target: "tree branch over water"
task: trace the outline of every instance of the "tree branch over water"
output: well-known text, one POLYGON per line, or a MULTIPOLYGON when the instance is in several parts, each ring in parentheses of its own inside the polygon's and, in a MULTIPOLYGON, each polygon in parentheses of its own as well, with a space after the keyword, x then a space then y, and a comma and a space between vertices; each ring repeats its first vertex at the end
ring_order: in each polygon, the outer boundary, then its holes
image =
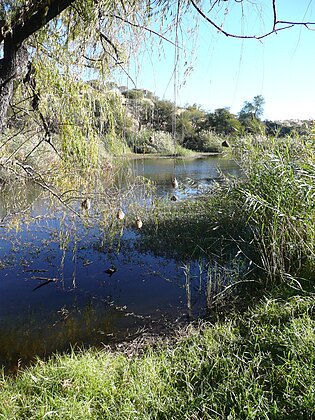
MULTIPOLYGON (((310 30, 315 30, 315 26, 315 22, 306 22, 294 21, 278 20, 276 6, 276 0, 272 0, 273 18, 273 26, 271 30, 264 33, 260 35, 243 35, 229 32, 223 29, 223 27, 218 25, 215 21, 208 16, 194 0, 189 0, 193 7, 201 17, 214 27, 220 32, 227 37, 242 39, 253 39, 260 40, 280 31, 285 30, 291 28, 295 26, 303 26, 310 30), (285 26, 279 26, 283 24, 285 26), (312 25, 314 28, 311 28, 312 25)), ((237 2, 242 2, 243 0, 239 1, 235 0, 237 2)), ((213 8, 213 5, 210 10, 210 12, 213 8)))

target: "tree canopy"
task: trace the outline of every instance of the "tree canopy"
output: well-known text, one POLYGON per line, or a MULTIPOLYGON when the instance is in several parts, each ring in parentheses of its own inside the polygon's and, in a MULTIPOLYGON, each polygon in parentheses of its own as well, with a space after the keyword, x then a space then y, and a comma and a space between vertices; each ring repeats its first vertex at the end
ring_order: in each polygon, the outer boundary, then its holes
MULTIPOLYGON (((250 0, 212 0, 208 6, 203 1, 191 0, 158 0, 152 1, 126 0, 2 0, 0 9, 0 132, 14 128, 18 131, 34 131, 48 144, 52 145, 52 133, 58 134, 62 140, 60 152, 73 156, 77 153, 90 158, 95 150, 100 129, 115 132, 116 120, 121 118, 120 104, 113 93, 107 95, 102 84, 117 67, 127 73, 128 56, 133 55, 145 36, 173 43, 175 49, 180 48, 179 41, 180 27, 184 30, 187 23, 202 18, 225 36, 259 39, 296 25, 313 28, 313 22, 294 22, 283 20, 277 14, 277 0, 269 0, 270 22, 265 22, 267 29, 264 33, 242 34, 231 32, 225 17, 234 20, 246 15, 253 5, 250 0), (86 83, 88 79, 96 79, 98 84, 86 83), (226 6, 233 3, 235 7, 231 9, 226 6), (193 19, 184 19, 188 15, 193 19)), ((247 107, 254 106, 252 110, 246 109, 245 115, 251 113, 258 119, 263 105, 257 96, 247 107)), ((190 131, 193 127, 193 118, 182 122, 190 131)), ((160 102, 162 110, 169 104, 160 102)))
POLYGON ((251 102, 245 101, 242 109, 239 114, 239 121, 244 125, 245 131, 253 133, 264 133, 264 127, 259 118, 263 115, 264 109, 265 100, 262 95, 256 95, 251 102))
POLYGON ((65 157, 80 156, 81 161, 88 160, 93 162, 92 157, 97 155, 97 138, 105 126, 107 131, 114 130, 121 105, 112 93, 104 94, 108 90, 103 83, 111 72, 128 59, 127 52, 131 55, 150 18, 150 7, 139 1, 79 0, 43 0, 39 1, 21 0, 2 2, 0 26, 0 41, 3 53, 0 62, 0 128, 24 126, 24 131, 32 131, 37 133, 39 140, 52 144, 52 134, 57 133, 61 140, 60 153, 65 157), (97 84, 85 83, 89 78, 98 79, 97 84), (94 121, 97 114, 99 121, 94 121), (133 43, 129 42, 132 36, 133 43))

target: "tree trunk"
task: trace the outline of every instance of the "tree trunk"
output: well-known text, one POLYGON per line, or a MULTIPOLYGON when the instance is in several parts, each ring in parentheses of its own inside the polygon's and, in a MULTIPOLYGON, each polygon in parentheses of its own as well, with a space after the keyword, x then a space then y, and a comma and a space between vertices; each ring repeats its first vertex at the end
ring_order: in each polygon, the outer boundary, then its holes
POLYGON ((13 88, 14 80, 16 80, 23 76, 27 69, 28 55, 26 48, 21 44, 18 46, 13 43, 11 37, 6 37, 4 44, 4 55, 0 62, 0 134, 4 127, 5 120, 13 93, 13 88))
POLYGON ((2 28, 4 28, 5 24, 0 25, 0 44, 4 42, 3 51, 3 57, 0 61, 0 133, 3 131, 5 120, 13 93, 14 81, 20 78, 26 70, 28 59, 27 49, 23 46, 23 42, 38 30, 44 26, 72 4, 76 0, 46 0, 38 3, 38 7, 31 16, 27 16, 11 24, 12 31, 3 33, 2 28))

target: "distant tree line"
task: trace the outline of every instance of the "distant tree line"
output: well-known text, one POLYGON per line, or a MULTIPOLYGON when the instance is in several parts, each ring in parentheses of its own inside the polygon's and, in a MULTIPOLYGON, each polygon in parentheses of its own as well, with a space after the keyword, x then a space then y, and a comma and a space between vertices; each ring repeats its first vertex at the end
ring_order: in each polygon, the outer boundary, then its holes
POLYGON ((251 102, 246 101, 238 115, 232 113, 228 107, 215 109, 213 112, 206 112, 199 106, 195 104, 182 108, 176 107, 172 101, 160 99, 151 92, 143 89, 133 89, 122 92, 127 101, 127 107, 139 122, 139 129, 143 128, 157 131, 161 131, 175 135, 178 143, 187 148, 195 150, 204 150, 208 149, 207 144, 214 136, 219 137, 226 137, 233 138, 240 137, 247 133, 256 134, 265 134, 266 125, 260 120, 263 113, 265 101, 261 95, 255 96, 251 102))
POLYGON ((177 107, 172 101, 161 99, 148 90, 142 89, 126 89, 121 92, 126 99, 126 107, 138 121, 138 129, 142 131, 141 139, 145 138, 144 129, 148 134, 149 139, 151 135, 148 130, 167 133, 175 135, 177 142, 188 149, 204 151, 212 151, 217 150, 217 146, 222 140, 227 138, 231 140, 242 137, 247 134, 262 135, 269 135, 281 137, 295 133, 303 136, 309 132, 309 121, 285 121, 279 122, 262 120, 264 110, 265 100, 262 95, 257 95, 250 101, 245 101, 242 108, 238 114, 232 113, 228 107, 218 108, 211 112, 204 111, 197 103, 183 108, 177 107))

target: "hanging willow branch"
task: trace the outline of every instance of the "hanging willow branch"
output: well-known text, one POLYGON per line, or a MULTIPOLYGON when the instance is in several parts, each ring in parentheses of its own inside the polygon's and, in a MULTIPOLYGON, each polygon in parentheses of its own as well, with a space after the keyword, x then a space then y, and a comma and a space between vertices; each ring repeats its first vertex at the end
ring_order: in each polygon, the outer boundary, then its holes
MULTIPOLYGON (((148 32, 153 35, 158 37, 171 44, 175 46, 177 45, 172 41, 160 33, 151 29, 147 27, 130 21, 120 16, 116 15, 108 15, 108 17, 114 18, 123 22, 131 26, 148 32)), ((179 46, 176 47, 180 48, 179 46)))

